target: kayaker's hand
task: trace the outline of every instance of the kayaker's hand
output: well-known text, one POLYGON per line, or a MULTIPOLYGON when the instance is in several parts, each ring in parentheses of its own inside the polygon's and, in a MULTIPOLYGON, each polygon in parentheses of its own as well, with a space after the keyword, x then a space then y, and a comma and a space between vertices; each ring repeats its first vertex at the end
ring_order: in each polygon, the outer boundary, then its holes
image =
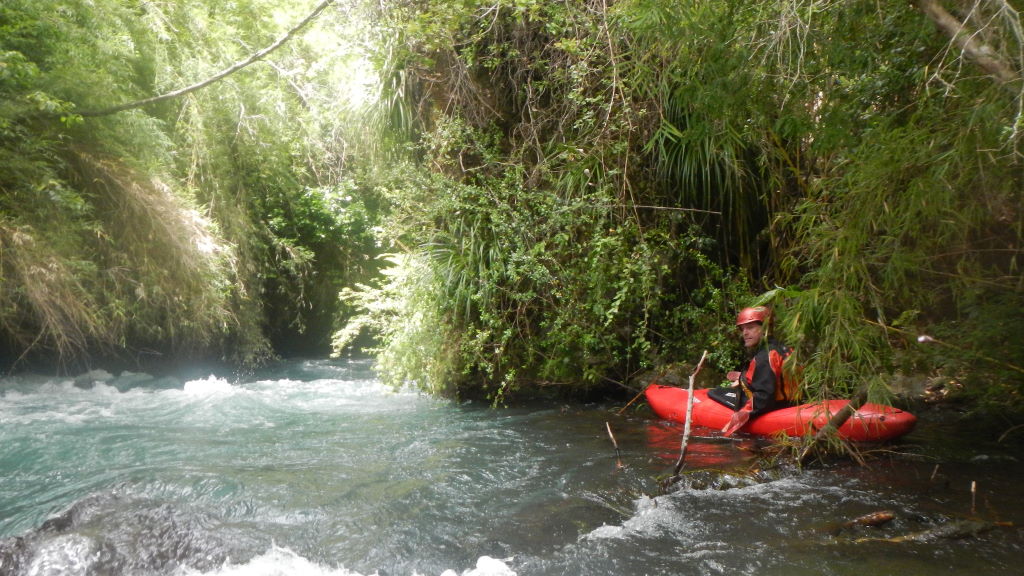
POLYGON ((736 432, 740 428, 746 424, 749 419, 751 412, 748 410, 740 410, 733 414, 730 420, 722 430, 725 436, 729 436, 736 432))
POLYGON ((739 384, 738 383, 740 376, 740 371, 731 371, 727 373, 726 378, 728 381, 739 384))

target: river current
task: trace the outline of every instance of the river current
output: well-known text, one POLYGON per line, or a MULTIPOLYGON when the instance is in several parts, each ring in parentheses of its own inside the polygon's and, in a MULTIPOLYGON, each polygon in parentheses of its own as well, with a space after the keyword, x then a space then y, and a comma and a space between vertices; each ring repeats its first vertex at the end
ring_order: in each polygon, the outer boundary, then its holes
POLYGON ((382 386, 372 373, 369 359, 289 361, 247 379, 213 375, 169 377, 95 371, 72 378, 13 376, 0 379, 0 575, 239 575, 458 576, 758 574, 764 576, 895 574, 902 576, 969 573, 973 576, 1023 573, 1024 468, 1013 456, 980 446, 935 451, 944 430, 926 425, 899 443, 869 454, 867 467, 841 463, 799 470, 786 466, 753 471, 765 441, 723 438, 697 429, 690 441, 685 480, 667 495, 659 490, 657 478, 670 472, 678 455, 681 427, 656 420, 644 407, 596 406, 544 406, 495 409, 483 405, 453 403, 382 386), (875 527, 852 522, 858 516, 885 510, 893 519, 875 527))

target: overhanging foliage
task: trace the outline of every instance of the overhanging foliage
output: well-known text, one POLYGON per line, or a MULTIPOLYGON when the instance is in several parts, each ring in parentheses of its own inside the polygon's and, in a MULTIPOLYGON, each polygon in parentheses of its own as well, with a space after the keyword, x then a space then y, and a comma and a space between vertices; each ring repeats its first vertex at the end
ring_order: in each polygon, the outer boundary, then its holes
POLYGON ((337 122, 354 108, 338 98, 351 57, 309 40, 311 19, 324 10, 318 26, 348 26, 342 10, 324 11, 329 2, 282 6, 266 0, 165 2, 13 0, 0 6, 0 271, 0 353, 9 367, 29 358, 84 364, 103 358, 146 363, 155 359, 215 358, 247 365, 291 344, 312 349, 331 332, 340 285, 371 270, 373 195, 361 194, 346 164, 346 139, 356 140, 355 130, 348 133, 337 122))
MULTIPOLYGON (((967 320, 992 304, 1009 319, 1020 320, 1021 172, 1021 86, 974 57, 984 51, 1021 70, 1020 19, 1010 4, 998 0, 943 3, 959 27, 936 26, 935 2, 891 6, 868 1, 684 3, 655 0, 555 3, 528 1, 456 2, 388 3, 387 24, 402 46, 389 45, 388 70, 402 70, 405 116, 418 118, 421 164, 446 177, 457 194, 399 191, 393 200, 405 216, 392 222, 388 232, 421 263, 415 311, 436 313, 436 347, 417 348, 388 337, 384 347, 408 365, 446 363, 445 378, 465 373, 467 383, 498 380, 500 388, 556 381, 624 381, 638 368, 692 356, 702 348, 722 349, 731 310, 773 285, 781 335, 798 346, 809 392, 845 395, 866 382, 876 399, 885 395, 894 370, 990 371, 969 354, 940 360, 886 325, 920 332, 958 327, 966 351, 1001 346, 1000 354, 1018 354, 1018 347, 967 320)), ((1019 374, 1005 384, 1020 396, 1019 374)), ((717 363, 722 369, 736 356, 725 352, 717 363)))

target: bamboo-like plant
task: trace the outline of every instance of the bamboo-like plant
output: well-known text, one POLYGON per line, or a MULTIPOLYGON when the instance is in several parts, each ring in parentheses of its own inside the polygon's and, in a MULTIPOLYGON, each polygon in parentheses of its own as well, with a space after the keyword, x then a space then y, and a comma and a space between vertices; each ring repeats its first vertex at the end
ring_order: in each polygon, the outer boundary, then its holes
POLYGON ((374 196, 359 189, 347 167, 345 129, 337 121, 346 114, 328 80, 348 66, 347 55, 326 53, 320 44, 308 42, 275 18, 293 9, 296 23, 343 16, 323 2, 281 10, 277 3, 252 0, 223 5, 202 0, 140 4, 118 0, 68 2, 11 0, 0 11, 0 190, 3 291, 0 295, 0 353, 14 361, 34 353, 70 361, 113 356, 144 361, 152 355, 222 358, 243 363, 268 358, 270 339, 280 344, 305 331, 328 330, 340 283, 368 272, 361 255, 375 251, 370 233, 374 196), (35 289, 43 266, 52 271, 53 290, 48 296, 35 289), (285 47, 238 73, 224 74, 267 53, 265 47, 285 47))
MULTIPOLYGON (((406 45, 398 51, 409 107, 419 112, 423 164, 466 187, 455 203, 418 195, 394 197, 407 219, 393 231, 437 273, 433 296, 419 301, 447 323, 440 347, 473 353, 434 355, 458 363, 450 373, 501 373, 536 382, 616 379, 689 338, 726 346, 721 326, 750 293, 725 289, 737 264, 756 293, 780 283, 788 289, 775 293, 781 336, 797 346, 811 395, 842 395, 870 382, 874 400, 887 397, 890 374, 914 356, 915 347, 889 328, 911 322, 921 331, 959 323, 988 296, 1019 318, 1008 295, 1019 286, 1016 263, 1020 238, 1019 90, 991 78, 956 34, 951 38, 925 2, 889 10, 871 2, 798 2, 686 3, 638 0, 576 10, 571 5, 531 2, 452 3, 438 0, 403 7, 396 21, 406 45), (407 206, 426 209, 418 219, 407 206)), ((1018 62, 1019 24, 1004 2, 965 2, 962 22, 1008 61, 1018 62)), ((716 359, 723 368, 731 353, 716 359)))

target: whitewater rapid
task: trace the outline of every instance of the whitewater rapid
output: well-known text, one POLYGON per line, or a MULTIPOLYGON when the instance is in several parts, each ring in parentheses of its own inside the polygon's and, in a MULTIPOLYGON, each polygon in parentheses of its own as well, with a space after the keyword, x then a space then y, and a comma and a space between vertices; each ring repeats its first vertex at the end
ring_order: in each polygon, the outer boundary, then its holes
MULTIPOLYGON (((1019 462, 995 457, 947 463, 938 458, 876 459, 870 467, 841 466, 812 470, 759 470, 759 440, 727 439, 699 430, 688 449, 687 482, 670 494, 661 494, 656 480, 676 463, 681 429, 637 408, 620 415, 618 405, 539 405, 510 408, 447 401, 381 385, 366 358, 286 362, 249 377, 200 371, 160 376, 98 370, 68 378, 24 375, 0 378, 0 574, 13 576, 190 575, 495 576, 741 574, 776 575, 894 573, 906 576, 962 571, 977 576, 1013 572, 1024 545, 1020 530, 1011 527, 1023 518, 1019 462), (935 527, 972 515, 972 509, 995 528, 968 538, 898 545, 863 541, 935 527), (894 511, 895 521, 874 531, 843 527, 843 520, 881 509, 894 511), (613 430, 620 451, 614 448, 607 430, 613 430), (972 501, 970 482, 981 486, 972 501)), ((912 443, 891 451, 921 450, 912 443)))

